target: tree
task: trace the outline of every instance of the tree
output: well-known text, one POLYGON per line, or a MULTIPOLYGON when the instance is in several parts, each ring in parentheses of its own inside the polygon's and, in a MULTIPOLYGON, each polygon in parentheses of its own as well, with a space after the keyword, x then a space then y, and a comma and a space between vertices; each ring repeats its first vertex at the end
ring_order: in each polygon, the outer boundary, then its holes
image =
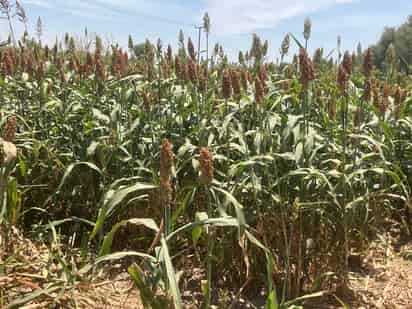
POLYGON ((141 43, 134 45, 133 50, 134 55, 136 58, 140 58, 145 55, 145 48, 146 44, 144 43, 141 43))
POLYGON ((385 27, 380 39, 373 47, 375 65, 382 70, 385 66, 385 59, 388 53, 388 48, 392 45, 394 48, 394 53, 396 56, 395 62, 401 65, 401 69, 407 69, 409 65, 412 65, 412 14, 403 25, 397 28, 393 27, 385 27))
POLYGON ((133 54, 134 46, 134 44, 133 39, 131 35, 129 35, 128 40, 128 47, 130 54, 133 54))

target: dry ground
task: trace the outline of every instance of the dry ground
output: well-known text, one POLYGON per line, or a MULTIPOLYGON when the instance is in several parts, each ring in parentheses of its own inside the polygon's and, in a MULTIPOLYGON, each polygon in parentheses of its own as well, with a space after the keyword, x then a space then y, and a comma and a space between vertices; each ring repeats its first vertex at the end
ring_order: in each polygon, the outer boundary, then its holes
MULTIPOLYGON (((353 292, 351 297, 341 298, 351 308, 412 308, 412 245, 406 245, 400 246, 376 244, 369 249, 369 254, 363 258, 361 264, 354 266, 350 275, 350 286, 353 292)), ((62 285, 64 278, 62 270, 55 265, 50 257, 50 250, 45 245, 33 242, 21 236, 18 231, 13 229, 9 236, 7 248, 5 244, 4 234, 0 236, 0 308, 7 308, 9 304, 28 295, 33 292, 51 288, 53 283, 62 285)), ((29 309, 38 308, 72 308, 77 305, 77 308, 142 308, 139 296, 128 275, 119 265, 104 268, 100 273, 94 275, 91 281, 86 280, 67 284, 65 289, 42 294, 23 305, 18 305, 17 308, 29 309)), ((337 304, 333 305, 330 299, 320 300, 309 308, 340 308, 337 304)))

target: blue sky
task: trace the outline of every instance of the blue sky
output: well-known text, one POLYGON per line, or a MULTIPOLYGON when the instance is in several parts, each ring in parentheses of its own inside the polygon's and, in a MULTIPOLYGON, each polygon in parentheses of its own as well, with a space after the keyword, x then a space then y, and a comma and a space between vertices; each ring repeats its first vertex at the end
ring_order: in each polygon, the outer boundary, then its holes
MULTIPOLYGON (((61 36, 66 32, 79 35, 84 32, 84 27, 88 28, 89 33, 97 32, 107 41, 117 41, 122 45, 126 45, 128 34, 132 35, 135 42, 142 42, 147 38, 154 40, 160 37, 164 43, 171 43, 176 46, 178 33, 181 28, 187 37, 197 38, 197 32, 192 25, 200 23, 204 12, 209 12, 212 26, 211 33, 211 40, 222 44, 229 55, 235 57, 240 49, 247 50, 251 44, 251 34, 255 32, 263 39, 269 40, 271 60, 278 57, 279 46, 285 34, 289 31, 301 38, 304 18, 308 16, 312 19, 313 26, 310 48, 324 47, 327 51, 335 48, 337 35, 341 35, 344 49, 354 50, 359 40, 364 47, 377 40, 385 25, 394 26, 400 25, 412 11, 412 0, 239 0, 86 0, 21 0, 29 18, 29 29, 33 32, 38 15, 42 19, 44 26, 44 41, 52 42, 57 35, 61 36)), ((7 25, 3 22, 0 27, 0 34, 3 38, 7 33, 7 25)))

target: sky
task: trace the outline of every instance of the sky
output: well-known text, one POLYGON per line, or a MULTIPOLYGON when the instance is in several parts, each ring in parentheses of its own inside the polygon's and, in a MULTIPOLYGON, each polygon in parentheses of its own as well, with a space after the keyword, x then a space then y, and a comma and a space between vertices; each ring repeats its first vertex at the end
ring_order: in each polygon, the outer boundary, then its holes
MULTIPOLYGON (((279 48, 284 35, 289 32, 302 39, 303 25, 306 16, 312 19, 312 35, 308 45, 311 51, 322 46, 327 53, 336 47, 337 35, 341 36, 343 49, 355 50, 359 41, 364 48, 377 41, 385 26, 400 26, 412 12, 412 0, 406 0, 198 0, 54 0, 20 0, 29 18, 29 32, 34 35, 37 18, 41 17, 43 25, 43 42, 55 42, 56 35, 61 38, 65 32, 80 36, 86 27, 89 33, 97 33, 108 42, 116 41, 123 46, 127 46, 127 37, 131 34, 135 43, 144 42, 147 37, 154 42, 158 37, 166 44, 177 45, 179 29, 182 29, 186 37, 191 37, 195 43, 198 35, 195 26, 201 24, 203 14, 208 11, 211 21, 211 47, 216 41, 223 45, 225 51, 232 59, 236 59, 239 50, 247 50, 251 47, 252 34, 256 33, 264 40, 269 40, 269 58, 273 60, 279 57, 279 48)), ((0 38, 4 38, 9 33, 6 21, 0 20, 0 38)), ((17 25, 17 32, 22 32, 22 25, 17 25)))

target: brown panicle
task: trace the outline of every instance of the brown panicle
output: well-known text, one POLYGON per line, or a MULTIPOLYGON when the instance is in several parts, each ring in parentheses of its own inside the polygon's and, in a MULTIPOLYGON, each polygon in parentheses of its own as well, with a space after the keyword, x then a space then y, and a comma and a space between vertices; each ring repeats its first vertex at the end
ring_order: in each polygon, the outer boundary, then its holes
POLYGON ((232 88, 231 77, 228 71, 224 71, 222 79, 222 90, 223 98, 227 100, 231 98, 232 94, 232 88))
POLYGON ((352 62, 352 58, 349 52, 350 51, 346 51, 344 55, 342 64, 346 72, 350 75, 352 72, 352 68, 353 64, 352 62))
POLYGON ((367 78, 371 77, 371 75, 373 68, 373 52, 371 48, 368 48, 365 54, 363 64, 363 68, 364 74, 367 78))
POLYGON ((193 84, 197 84, 198 80, 197 66, 194 60, 193 59, 189 59, 188 66, 188 71, 189 79, 192 83, 193 84))
POLYGON ((237 71, 231 71, 231 79, 233 90, 234 95, 237 101, 238 100, 239 100, 241 96, 241 90, 240 73, 237 71))
POLYGON ((203 148, 200 148, 200 159, 199 157, 200 169, 201 173, 200 178, 200 182, 204 185, 208 186, 211 185, 214 177, 214 171, 213 156, 209 149, 205 147, 201 147, 203 148))
POLYGON ((10 116, 7 120, 4 130, 2 135, 4 140, 9 142, 13 142, 15 138, 15 136, 17 129, 17 120, 16 116, 10 116))
POLYGON ((315 79, 315 73, 314 69, 313 64, 307 53, 307 51, 303 48, 300 49, 299 58, 299 62, 301 77, 300 75, 300 80, 303 90, 307 90, 309 85, 309 82, 315 79))
POLYGON ((169 44, 167 48, 167 61, 169 65, 171 65, 173 61, 173 54, 171 45, 169 44))
POLYGON ((340 65, 338 70, 338 74, 337 81, 339 88, 342 92, 342 93, 346 95, 347 93, 347 84, 349 77, 349 76, 346 70, 343 65, 340 65))
POLYGON ((263 85, 259 78, 260 77, 256 77, 255 82, 255 101, 257 105, 258 105, 262 104, 264 97, 264 90, 263 85))
POLYGON ((163 202, 169 202, 171 197, 172 190, 171 181, 171 169, 173 164, 174 156, 172 149, 172 146, 168 139, 164 138, 160 150, 160 191, 161 197, 163 202))
POLYGON ((194 62, 196 59, 196 55, 194 46, 192 41, 190 37, 189 36, 188 43, 188 52, 190 57, 194 62))

